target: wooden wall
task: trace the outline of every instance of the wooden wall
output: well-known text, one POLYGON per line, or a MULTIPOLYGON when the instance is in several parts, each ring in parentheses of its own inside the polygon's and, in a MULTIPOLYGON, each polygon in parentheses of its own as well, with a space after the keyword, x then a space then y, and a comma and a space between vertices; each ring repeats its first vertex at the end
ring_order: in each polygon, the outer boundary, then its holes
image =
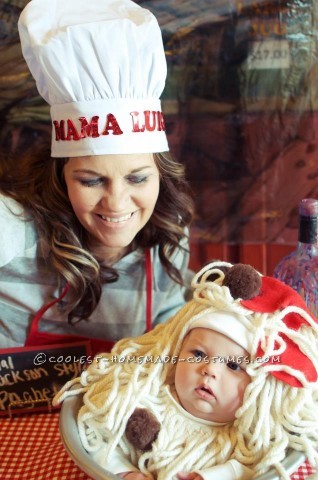
POLYGON ((197 242, 191 242, 190 251, 191 251, 190 260, 190 268, 196 272, 205 264, 215 259, 226 261, 233 263, 246 263, 251 265, 265 275, 273 275, 274 269, 277 263, 286 255, 295 249, 296 246, 292 245, 268 244, 254 244, 228 245, 224 243, 220 244, 201 244, 197 242))

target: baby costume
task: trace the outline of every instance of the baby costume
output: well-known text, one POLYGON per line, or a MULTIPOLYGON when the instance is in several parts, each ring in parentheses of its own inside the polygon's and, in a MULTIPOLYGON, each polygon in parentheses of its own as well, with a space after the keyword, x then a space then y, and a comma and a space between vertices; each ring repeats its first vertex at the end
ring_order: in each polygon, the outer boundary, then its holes
POLYGON ((120 340, 110 354, 99 355, 78 379, 66 385, 54 400, 56 405, 69 395, 84 393, 83 402, 78 418, 79 435, 86 450, 109 471, 120 472, 139 470, 151 478, 166 480, 173 478, 179 471, 198 472, 206 480, 235 479, 246 480, 273 467, 277 469, 282 478, 289 478, 281 464, 290 449, 304 452, 313 466, 317 466, 318 430, 317 382, 318 362, 317 350, 318 334, 318 322, 310 313, 301 297, 292 289, 274 278, 263 276, 247 265, 234 265, 224 262, 213 262, 202 269, 192 280, 194 298, 165 324, 159 325, 152 331, 140 337, 120 340), (175 367, 183 340, 190 330, 198 327, 209 328, 223 334, 244 348, 250 354, 246 370, 251 380, 246 389, 242 406, 237 410, 235 421, 225 424, 216 424, 195 418, 178 405, 174 392, 174 379, 175 367), (136 413, 141 408, 154 417, 159 426, 151 442, 143 449, 131 442, 132 435, 127 426, 136 413), (71 392, 67 390, 75 383, 81 387, 71 392))

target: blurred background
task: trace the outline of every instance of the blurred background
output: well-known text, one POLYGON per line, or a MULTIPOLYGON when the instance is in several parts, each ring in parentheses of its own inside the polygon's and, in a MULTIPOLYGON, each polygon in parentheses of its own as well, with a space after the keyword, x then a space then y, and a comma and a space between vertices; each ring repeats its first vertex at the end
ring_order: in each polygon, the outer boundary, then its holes
MULTIPOLYGON (((274 266, 285 254, 294 249, 297 242, 298 204, 301 198, 318 196, 318 0, 289 1, 235 0, 230 1, 214 0, 140 0, 136 2, 152 11, 156 15, 162 30, 168 65, 168 80, 163 96, 163 107, 170 147, 175 157, 184 164, 196 200, 196 216, 191 232, 191 265, 195 270, 213 258, 250 263, 264 273, 272 274, 274 266)), ((14 161, 19 161, 19 155, 27 145, 37 145, 37 139, 51 134, 49 108, 39 96, 21 53, 17 28, 18 16, 28 0, 0 0, 0 150, 10 152, 14 161)))

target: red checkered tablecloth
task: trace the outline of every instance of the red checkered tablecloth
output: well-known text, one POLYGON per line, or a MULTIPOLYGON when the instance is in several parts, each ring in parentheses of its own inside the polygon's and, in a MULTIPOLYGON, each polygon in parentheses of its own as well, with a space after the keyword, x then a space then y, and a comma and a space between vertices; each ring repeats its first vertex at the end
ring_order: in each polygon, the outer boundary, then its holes
MULTIPOLYGON (((22 415, 14 416, 11 418, 2 418, 0 421, 0 480, 92 480, 85 473, 81 471, 69 456, 63 446, 59 433, 59 413, 55 413, 22 415)), ((292 480, 302 480, 313 473, 312 469, 306 461, 291 477, 292 480)))
POLYGON ((83 471, 81 471, 69 456, 63 446, 59 433, 59 413, 54 413, 23 415, 13 416, 12 419, 8 418, 0 419, 0 480, 91 480, 83 471))

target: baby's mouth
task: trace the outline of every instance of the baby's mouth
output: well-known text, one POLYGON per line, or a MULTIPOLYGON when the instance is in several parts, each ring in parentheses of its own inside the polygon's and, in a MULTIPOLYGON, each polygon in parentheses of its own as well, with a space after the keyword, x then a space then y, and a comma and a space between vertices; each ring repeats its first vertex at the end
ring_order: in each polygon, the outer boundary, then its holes
POLYGON ((212 397, 216 399, 216 397, 213 391, 209 386, 205 384, 201 384, 195 389, 198 394, 204 398, 210 398, 212 397))

